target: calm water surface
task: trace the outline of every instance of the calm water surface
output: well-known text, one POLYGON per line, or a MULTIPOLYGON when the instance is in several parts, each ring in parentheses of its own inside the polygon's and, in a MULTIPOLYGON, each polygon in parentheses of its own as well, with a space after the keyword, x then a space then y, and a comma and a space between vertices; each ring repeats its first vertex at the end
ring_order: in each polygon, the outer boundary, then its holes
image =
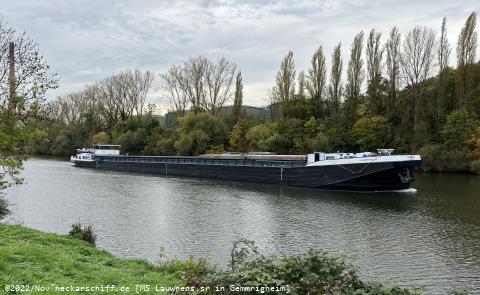
POLYGON ((146 258, 155 262, 163 246, 168 257, 186 258, 191 255, 209 255, 222 266, 226 265, 233 241, 242 238, 254 239, 264 253, 302 253, 310 249, 326 250, 334 254, 349 255, 351 263, 359 267, 362 277, 369 279, 393 280, 403 286, 424 286, 429 294, 442 294, 454 288, 467 288, 473 293, 480 293, 480 176, 435 174, 419 175, 414 185, 418 193, 394 193, 360 194, 219 181, 133 174, 77 168, 64 161, 41 159, 33 159, 26 162, 24 174, 27 180, 26 184, 8 191, 8 198, 13 204, 10 222, 21 222, 26 226, 42 230, 64 234, 68 232, 73 222, 92 223, 97 234, 97 246, 121 257, 146 258))

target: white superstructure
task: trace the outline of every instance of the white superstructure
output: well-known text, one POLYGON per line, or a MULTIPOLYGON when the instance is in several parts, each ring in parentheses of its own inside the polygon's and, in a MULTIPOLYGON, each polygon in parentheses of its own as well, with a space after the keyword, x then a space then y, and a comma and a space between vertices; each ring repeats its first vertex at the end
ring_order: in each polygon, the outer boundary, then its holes
POLYGON ((109 145, 103 144, 101 145, 96 145, 92 148, 87 148, 77 149, 77 151, 76 155, 72 156, 71 157, 71 162, 93 162, 96 155, 116 155, 116 156, 120 155, 120 145, 109 145))
POLYGON ((421 160, 420 155, 392 155, 393 149, 378 149, 376 153, 369 152, 351 153, 327 153, 317 152, 307 155, 307 166, 317 166, 338 165, 351 164, 364 163, 387 162, 397 162, 408 161, 421 160))

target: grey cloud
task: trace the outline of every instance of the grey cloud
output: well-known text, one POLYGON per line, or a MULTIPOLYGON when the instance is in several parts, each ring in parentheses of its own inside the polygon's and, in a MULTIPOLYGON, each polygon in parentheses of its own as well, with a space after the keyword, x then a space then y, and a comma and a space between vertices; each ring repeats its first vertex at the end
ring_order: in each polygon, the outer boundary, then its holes
POLYGON ((23 30, 39 43, 48 62, 61 76, 61 87, 48 95, 52 97, 81 89, 84 85, 129 68, 145 69, 161 72, 171 65, 181 62, 190 56, 203 55, 212 58, 223 56, 237 63, 243 72, 245 84, 245 103, 257 105, 264 104, 263 98, 272 85, 281 60, 288 51, 293 49, 298 70, 307 68, 311 55, 318 46, 322 44, 329 56, 334 45, 341 41, 345 58, 354 34, 361 30, 367 31, 374 27, 386 35, 392 26, 397 25, 404 32, 417 24, 439 26, 443 15, 449 18, 449 37, 453 45, 460 28, 469 12, 478 8, 478 0, 465 0, 460 4, 444 0, 406 1, 356 0, 347 1, 319 0, 290 0, 284 1, 262 0, 225 0, 179 1, 170 0, 120 1, 46 0, 0 1, 1 12, 9 22, 19 30, 23 30))

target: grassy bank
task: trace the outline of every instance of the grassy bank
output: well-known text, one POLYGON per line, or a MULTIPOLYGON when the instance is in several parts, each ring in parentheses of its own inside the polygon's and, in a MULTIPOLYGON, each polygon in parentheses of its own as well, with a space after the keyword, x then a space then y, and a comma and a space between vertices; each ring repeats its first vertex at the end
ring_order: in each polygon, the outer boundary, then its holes
MULTIPOLYGON (((133 289, 138 284, 172 286, 185 284, 180 278, 183 271, 181 263, 177 264, 177 268, 170 267, 166 268, 161 268, 143 260, 127 260, 117 258, 105 251, 99 250, 87 243, 73 238, 50 233, 46 233, 16 225, 10 225, 0 224, 0 294, 15 294, 15 292, 6 293, 4 285, 37 285, 46 287, 55 284, 61 286, 81 286, 104 285, 129 286, 133 289)), ((55 292, 41 292, 45 294, 51 294, 55 292)))
POLYGON ((253 294, 262 290, 257 287, 284 288, 288 285, 290 289, 266 292, 270 294, 282 293, 307 294, 420 294, 421 290, 403 289, 391 284, 365 282, 359 278, 358 272, 350 266, 341 258, 311 251, 305 254, 290 256, 264 256, 258 253, 252 241, 245 241, 233 247, 239 251, 232 251, 232 262, 227 269, 218 270, 204 259, 195 260, 191 259, 183 261, 173 260, 163 262, 158 265, 154 265, 144 260, 134 260, 120 259, 83 241, 72 237, 43 232, 16 225, 0 224, 0 294, 63 294, 67 293, 84 294, 132 294, 147 293, 159 294, 172 293, 166 288, 195 288, 195 292, 183 292, 177 289, 176 294, 196 294, 204 288, 208 288, 208 294, 253 294), (254 288, 249 291, 231 291, 232 286, 254 288), (138 285, 149 286, 149 290, 138 291, 138 285), (108 289, 108 286, 114 286, 121 289, 108 289), (64 287, 63 292, 58 289, 64 287), (94 288, 90 292, 87 288, 94 288))

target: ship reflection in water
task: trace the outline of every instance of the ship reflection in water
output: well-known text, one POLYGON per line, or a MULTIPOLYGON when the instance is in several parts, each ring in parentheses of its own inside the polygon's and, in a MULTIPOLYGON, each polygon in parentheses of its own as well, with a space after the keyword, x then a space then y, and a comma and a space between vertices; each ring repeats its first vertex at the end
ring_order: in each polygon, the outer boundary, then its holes
POLYGON ((224 266, 228 261, 232 242, 240 238, 254 239, 264 253, 301 253, 311 249, 326 250, 334 254, 347 255, 365 278, 393 280, 404 286, 425 286, 430 294, 444 294, 454 288, 468 288, 472 293, 480 292, 480 201, 478 194, 480 183, 477 175, 419 174, 413 185, 417 193, 363 193, 341 192, 249 183, 150 175, 91 169, 78 169, 68 162, 39 159, 32 159, 26 163, 25 175, 27 183, 8 192, 8 197, 14 205, 11 219, 23 221, 24 225, 46 231, 67 233, 72 222, 94 223, 98 246, 122 257, 137 257, 158 260, 160 248, 164 246, 167 256, 185 258, 192 254, 198 256, 211 255, 214 261, 224 266))

